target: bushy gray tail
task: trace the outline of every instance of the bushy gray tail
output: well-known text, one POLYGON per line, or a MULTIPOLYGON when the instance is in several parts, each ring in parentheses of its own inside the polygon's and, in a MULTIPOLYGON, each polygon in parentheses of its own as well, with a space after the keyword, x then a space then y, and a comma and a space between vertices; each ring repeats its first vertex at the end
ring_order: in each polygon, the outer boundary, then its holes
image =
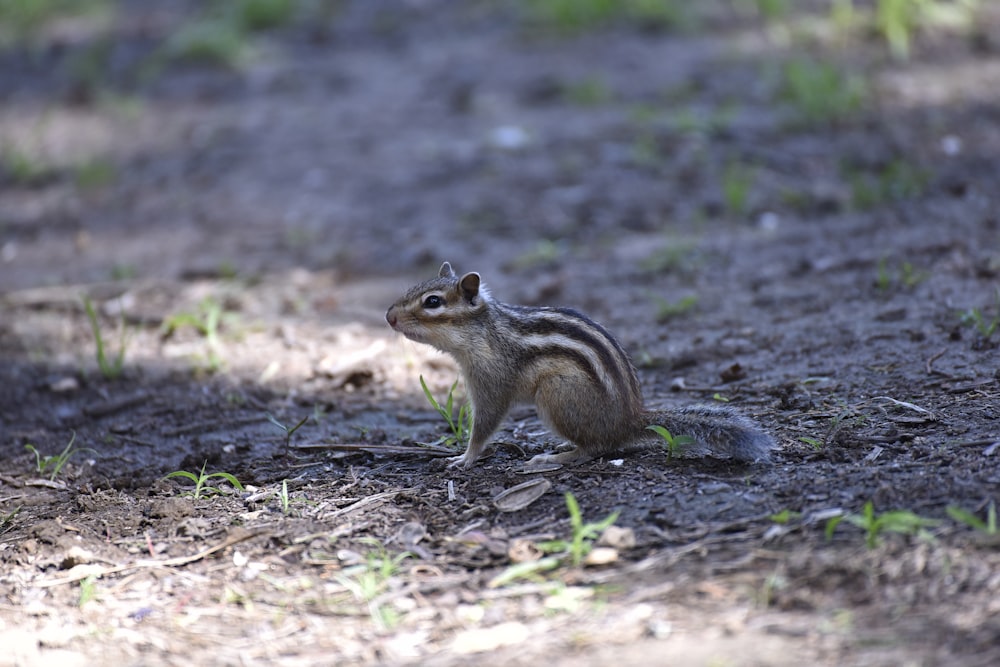
POLYGON ((777 442, 755 422, 731 407, 720 405, 702 405, 667 411, 651 411, 643 413, 648 425, 659 425, 667 429, 673 437, 690 436, 696 442, 683 450, 692 454, 728 457, 741 461, 752 462, 769 462, 777 442))

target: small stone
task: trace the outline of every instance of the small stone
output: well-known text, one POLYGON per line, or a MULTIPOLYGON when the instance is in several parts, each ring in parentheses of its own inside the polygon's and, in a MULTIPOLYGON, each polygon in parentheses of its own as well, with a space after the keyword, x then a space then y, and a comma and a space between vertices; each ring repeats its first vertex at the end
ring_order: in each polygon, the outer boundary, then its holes
POLYGON ((524 539, 516 539, 510 545, 508 552, 508 556, 513 563, 531 562, 539 560, 544 554, 540 548, 532 541, 524 539))
POLYGON ((67 393, 77 391, 79 388, 79 383, 77 379, 71 376, 66 376, 53 380, 49 385, 49 389, 54 393, 67 393))
POLYGON ((457 654, 466 654, 493 651, 505 646, 521 644, 529 638, 529 630, 525 624, 518 622, 505 622, 489 628, 479 628, 467 630, 456 635, 451 646, 452 651, 457 654))
POLYGON ((622 527, 611 525, 606 528, 601 535, 598 541, 598 545, 609 547, 620 550, 634 548, 636 544, 636 539, 633 529, 628 527, 622 527))
POLYGON ((606 565, 618 561, 618 551, 610 547, 594 547, 588 554, 584 560, 584 564, 590 566, 595 566, 606 565))

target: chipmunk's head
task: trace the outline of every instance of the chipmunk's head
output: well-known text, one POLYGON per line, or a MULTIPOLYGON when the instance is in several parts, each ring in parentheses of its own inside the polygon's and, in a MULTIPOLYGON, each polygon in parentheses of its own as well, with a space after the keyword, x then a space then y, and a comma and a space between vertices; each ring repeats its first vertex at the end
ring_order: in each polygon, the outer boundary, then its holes
POLYGON ((437 277, 414 286, 387 310, 386 319, 390 326, 411 340, 429 344, 445 352, 458 353, 465 351, 471 344, 468 327, 486 310, 491 298, 478 273, 470 272, 459 277, 448 262, 443 262, 437 277))

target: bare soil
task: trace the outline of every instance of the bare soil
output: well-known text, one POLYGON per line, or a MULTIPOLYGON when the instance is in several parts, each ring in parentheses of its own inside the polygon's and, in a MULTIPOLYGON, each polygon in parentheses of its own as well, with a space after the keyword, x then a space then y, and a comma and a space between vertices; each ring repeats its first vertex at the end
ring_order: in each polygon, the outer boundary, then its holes
POLYGON ((788 31, 722 5, 685 30, 617 23, 568 35, 541 29, 499 2, 351 2, 250 38, 253 53, 235 66, 170 61, 148 73, 159 44, 197 13, 197 3, 122 2, 110 23, 84 17, 58 22, 0 55, 0 325, 0 665, 383 664, 1000 665, 1000 541, 948 515, 954 506, 983 519, 1000 500, 1000 354, 1000 183, 1000 15, 985 7, 973 29, 920 33, 909 61, 893 60, 874 35, 853 35, 846 44, 803 35, 809 14, 793 14, 788 31), (433 274, 442 260, 481 273, 497 298, 514 303, 576 306, 618 334, 639 368, 648 402, 662 407, 723 400, 760 420, 782 444, 773 465, 748 465, 650 451, 542 474, 523 474, 523 461, 558 444, 528 408, 516 410, 498 435, 495 453, 470 471, 448 470, 431 443, 449 433, 420 390, 420 375, 440 399, 458 376, 451 360, 393 335, 382 316, 406 287, 433 274), (837 118, 808 118, 781 92, 783 64, 809 55, 867 76, 868 92, 859 110, 837 118), (618 513, 603 564, 576 565, 557 551, 552 567, 500 580, 547 542, 572 538, 565 493, 576 498, 586 523, 618 513), (114 379, 102 374, 82 297, 92 300, 112 364, 126 331, 123 373, 114 379), (504 490, 541 477, 552 486, 524 508, 501 512, 493 500, 504 490), (214 476, 203 498, 172 471, 234 475, 243 491, 214 476), (75 452, 61 469, 38 470, 35 454, 56 456, 72 441, 75 452), (855 525, 869 500, 878 523, 870 533, 855 525), (891 531, 914 515, 932 520, 918 530, 891 531), (15 152, 38 166, 17 168, 15 152))

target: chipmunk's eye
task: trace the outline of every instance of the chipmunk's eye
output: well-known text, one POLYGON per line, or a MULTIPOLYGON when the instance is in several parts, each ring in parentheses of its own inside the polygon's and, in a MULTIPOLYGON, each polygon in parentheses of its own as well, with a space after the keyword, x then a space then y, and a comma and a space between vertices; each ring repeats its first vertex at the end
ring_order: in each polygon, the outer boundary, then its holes
POLYGON ((430 295, 424 299, 423 303, 423 307, 429 309, 435 309, 444 306, 444 300, 440 296, 436 295, 430 295))

